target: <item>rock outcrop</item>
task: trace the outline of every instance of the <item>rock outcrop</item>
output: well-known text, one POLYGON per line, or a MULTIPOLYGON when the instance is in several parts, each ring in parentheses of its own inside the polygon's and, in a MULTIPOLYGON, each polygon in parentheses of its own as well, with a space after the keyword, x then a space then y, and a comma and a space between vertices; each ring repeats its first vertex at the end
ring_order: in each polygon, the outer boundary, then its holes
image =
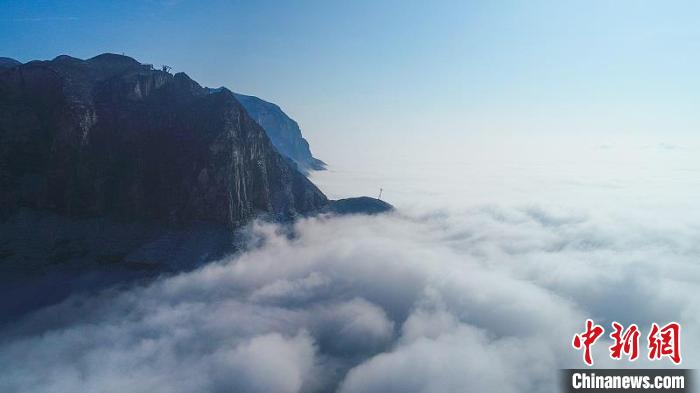
POLYGON ((328 213, 340 215, 357 214, 375 215, 376 214, 385 213, 393 210, 393 205, 379 199, 368 197, 354 197, 332 201, 321 210, 322 213, 328 213))

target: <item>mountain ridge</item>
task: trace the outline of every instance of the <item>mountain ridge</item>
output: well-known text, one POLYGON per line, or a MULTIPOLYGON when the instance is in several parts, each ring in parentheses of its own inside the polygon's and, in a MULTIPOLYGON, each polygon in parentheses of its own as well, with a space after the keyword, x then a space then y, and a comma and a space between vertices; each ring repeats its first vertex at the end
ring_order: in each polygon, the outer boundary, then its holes
POLYGON ((0 57, 0 70, 4 69, 5 68, 11 68, 22 64, 22 63, 12 58, 6 57, 0 57))
POLYGON ((300 128, 297 122, 286 114, 277 104, 269 102, 255 96, 233 93, 239 102, 243 105, 246 110, 267 133, 276 149, 282 154, 293 160, 302 172, 307 173, 312 170, 325 170, 326 164, 312 155, 308 141, 303 136, 300 128))

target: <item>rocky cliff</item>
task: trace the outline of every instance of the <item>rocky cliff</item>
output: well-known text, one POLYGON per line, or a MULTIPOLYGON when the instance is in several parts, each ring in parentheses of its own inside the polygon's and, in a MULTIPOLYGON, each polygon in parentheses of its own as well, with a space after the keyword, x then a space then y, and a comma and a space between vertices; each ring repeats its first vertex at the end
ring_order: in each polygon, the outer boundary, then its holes
POLYGON ((235 96, 257 123, 263 127, 276 149, 285 156, 293 160, 301 171, 306 173, 310 170, 321 170, 325 169, 326 164, 322 161, 312 156, 308 142, 303 137, 300 129, 298 123, 285 114, 278 105, 263 100, 257 97, 240 94, 235 94, 235 96))
POLYGON ((277 153, 263 129, 251 118, 232 93, 224 88, 211 94, 183 73, 172 75, 125 56, 105 54, 86 60, 60 56, 50 61, 36 61, 6 69, 0 75, 0 212, 4 217, 22 207, 40 209, 75 217, 110 217, 129 220, 154 220, 176 225, 209 222, 236 227, 263 213, 278 218, 287 218, 313 211, 328 203, 326 197, 285 159, 277 153))
POLYGON ((91 291, 127 281, 142 280, 165 273, 194 268, 236 250, 237 229, 257 216, 281 222, 312 214, 374 213, 392 208, 377 201, 330 201, 299 171, 293 161, 279 154, 262 128, 228 89, 206 90, 183 73, 172 74, 122 55, 104 54, 85 61, 63 55, 52 60, 24 63, 5 61, 0 69, 0 324, 39 307, 56 302, 76 292, 91 291))

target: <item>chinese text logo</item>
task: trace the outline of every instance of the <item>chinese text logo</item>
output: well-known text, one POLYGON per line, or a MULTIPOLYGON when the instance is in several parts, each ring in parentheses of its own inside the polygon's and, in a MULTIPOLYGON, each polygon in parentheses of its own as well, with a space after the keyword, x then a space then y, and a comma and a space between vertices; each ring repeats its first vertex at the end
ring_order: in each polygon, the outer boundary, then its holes
MULTIPOLYGON (((667 357, 676 365, 681 364, 680 343, 681 328, 679 323, 672 322, 663 326, 653 323, 647 336, 647 355, 649 360, 655 360, 667 357)), ((639 356, 639 338, 641 334, 637 325, 633 323, 625 329, 623 325, 612 321, 613 332, 608 336, 613 340, 613 344, 609 348, 611 358, 619 360, 624 356, 628 357, 629 361, 635 361, 639 356)), ((588 318, 585 325, 585 331, 574 335, 572 345, 576 350, 583 350, 583 360, 589 366, 593 365, 591 348, 604 333, 605 329, 588 318)))

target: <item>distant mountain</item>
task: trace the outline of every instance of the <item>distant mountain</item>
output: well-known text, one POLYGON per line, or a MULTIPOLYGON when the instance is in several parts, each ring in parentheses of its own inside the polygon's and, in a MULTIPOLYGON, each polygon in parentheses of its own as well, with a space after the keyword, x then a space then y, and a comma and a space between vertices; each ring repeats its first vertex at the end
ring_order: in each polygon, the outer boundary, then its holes
POLYGON ((294 161, 298 166, 300 170, 306 173, 310 170, 324 170, 326 165, 323 161, 313 157, 308 143, 303 137, 300 129, 298 123, 285 114, 278 105, 263 100, 257 97, 234 93, 236 97, 246 110, 266 132, 275 147, 280 153, 294 161))
POLYGON ((379 199, 368 197, 354 197, 333 201, 323 208, 322 212, 342 215, 353 214, 364 214, 371 215, 384 213, 393 209, 393 206, 379 199))
POLYGON ((6 57, 0 57, 0 70, 7 68, 11 68, 22 64, 22 63, 14 59, 6 57))

